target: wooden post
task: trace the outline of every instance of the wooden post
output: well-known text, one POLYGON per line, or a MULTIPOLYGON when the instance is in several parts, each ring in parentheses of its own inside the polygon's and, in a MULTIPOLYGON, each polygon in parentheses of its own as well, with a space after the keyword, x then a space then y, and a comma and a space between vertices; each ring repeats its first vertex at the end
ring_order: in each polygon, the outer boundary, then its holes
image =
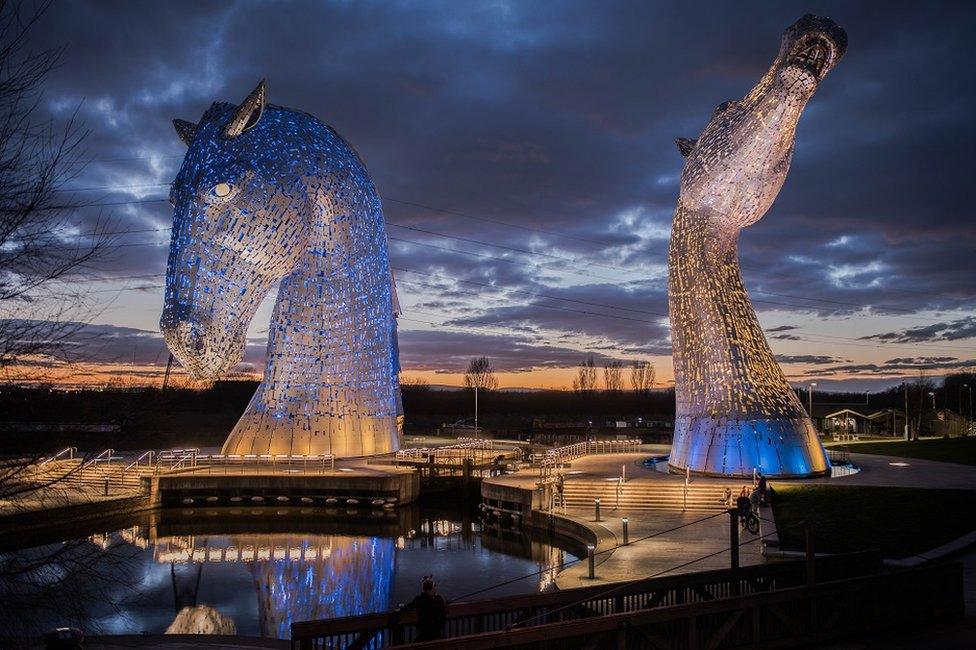
POLYGON ((816 583, 815 568, 815 559, 812 528, 808 522, 804 522, 805 549, 807 578, 807 586, 810 592, 809 599, 809 609, 810 613, 809 630, 811 635, 816 635, 818 632, 818 617, 816 597, 814 589, 816 583))
POLYGON ((816 584, 815 569, 815 557, 812 530, 809 523, 804 523, 805 552, 807 579, 807 586, 812 587, 816 584))

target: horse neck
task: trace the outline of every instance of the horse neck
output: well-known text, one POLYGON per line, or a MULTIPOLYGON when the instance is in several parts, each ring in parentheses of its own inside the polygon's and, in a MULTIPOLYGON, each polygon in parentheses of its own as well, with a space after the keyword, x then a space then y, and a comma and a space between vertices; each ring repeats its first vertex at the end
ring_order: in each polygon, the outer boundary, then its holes
POLYGON ((305 385, 312 391, 327 382, 328 367, 309 356, 323 348, 334 318, 332 311, 341 301, 329 293, 338 285, 345 268, 345 261, 354 258, 362 243, 357 241, 357 229, 349 228, 349 223, 372 218, 369 202, 376 197, 369 186, 359 195, 359 200, 348 199, 337 202, 323 193, 310 195, 307 200, 310 205, 310 232, 304 253, 292 272, 280 281, 277 299, 269 328, 268 357, 263 385, 269 400, 274 402, 280 394, 274 387, 284 382, 294 391, 305 385))
POLYGON ((669 257, 669 298, 678 408, 683 414, 717 412, 747 416, 759 413, 802 418, 802 407, 772 354, 742 281, 737 250, 738 229, 729 229, 680 203, 673 224, 669 257))

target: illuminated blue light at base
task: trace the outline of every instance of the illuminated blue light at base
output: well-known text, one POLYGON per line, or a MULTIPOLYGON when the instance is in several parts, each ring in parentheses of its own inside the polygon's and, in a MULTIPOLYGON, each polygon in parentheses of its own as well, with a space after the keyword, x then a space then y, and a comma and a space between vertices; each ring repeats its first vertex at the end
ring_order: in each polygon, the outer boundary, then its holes
POLYGON ((397 304, 379 196, 365 167, 352 147, 329 127, 307 114, 268 104, 263 80, 240 106, 215 102, 198 123, 173 121, 188 149, 170 196, 175 209, 161 328, 171 352, 194 377, 217 378, 242 359, 248 326, 263 298, 277 286, 277 299, 269 327, 266 364, 262 383, 221 450, 226 454, 332 454, 342 457, 387 453, 399 449, 402 424, 396 327, 397 304))

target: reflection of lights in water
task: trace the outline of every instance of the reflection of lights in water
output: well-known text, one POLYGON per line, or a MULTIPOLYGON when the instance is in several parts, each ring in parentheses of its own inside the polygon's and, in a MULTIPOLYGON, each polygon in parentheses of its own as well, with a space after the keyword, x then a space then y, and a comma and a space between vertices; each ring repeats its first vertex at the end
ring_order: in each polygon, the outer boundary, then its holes
POLYGON ((549 546, 545 552, 543 557, 539 562, 539 566, 542 570, 539 575, 539 592, 549 591, 555 587, 555 578, 562 570, 562 566, 565 560, 565 554, 563 550, 554 546, 549 546))
POLYGON ((199 597, 179 604, 206 606, 235 621, 241 634, 289 638, 291 621, 339 617, 388 610, 395 598, 410 599, 415 585, 412 572, 433 570, 452 576, 445 584, 460 592, 518 576, 540 573, 511 587, 512 593, 551 589, 566 557, 562 552, 538 541, 530 543, 517 533, 489 539, 476 534, 482 528, 473 522, 465 524, 443 519, 419 519, 411 537, 381 539, 327 535, 265 533, 156 536, 157 529, 142 525, 99 536, 95 553, 113 555, 124 552, 125 544, 148 549, 141 561, 149 563, 137 592, 138 598, 155 595, 151 612, 130 593, 113 601, 121 613, 98 616, 97 627, 108 633, 129 634, 143 630, 162 631, 156 628, 161 617, 173 621, 171 572, 187 577, 194 584, 196 572, 202 568, 199 597), (401 581, 405 572, 412 577, 407 592, 394 594, 394 566, 401 581), (453 559, 444 551, 465 552, 464 558, 453 559), (403 569, 395 559, 398 550, 404 553, 403 569))
POLYGON ((292 621, 340 617, 387 609, 389 605, 394 565, 394 542, 389 539, 329 536, 331 555, 316 562, 299 563, 282 560, 253 565, 253 571, 258 585, 262 631, 265 635, 288 639, 292 621))
POLYGON ((891 462, 887 463, 891 466, 896 467, 908 467, 911 465, 908 463, 898 461, 900 462, 891 462))
POLYGON ((249 564, 256 583, 259 605, 260 628, 264 635, 279 638, 289 638, 291 621, 339 617, 384 610, 389 607, 396 543, 392 539, 334 536, 311 536, 304 538, 273 534, 215 536, 178 536, 157 538, 153 558, 159 563, 239 562, 249 564))
POLYGON ((461 524, 445 520, 435 520, 431 521, 426 521, 421 524, 420 532, 426 535, 449 536, 461 532, 462 529, 461 524))

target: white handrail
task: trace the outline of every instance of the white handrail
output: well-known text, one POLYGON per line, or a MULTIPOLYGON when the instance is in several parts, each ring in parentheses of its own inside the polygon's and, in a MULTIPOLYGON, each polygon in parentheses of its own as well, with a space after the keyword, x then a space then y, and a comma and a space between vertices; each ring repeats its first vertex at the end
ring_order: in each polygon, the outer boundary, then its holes
POLYGON ((231 454, 227 455, 223 454, 200 455, 189 452, 182 456, 170 467, 170 471, 182 468, 186 462, 192 458, 193 467, 202 468, 226 467, 231 466, 243 469, 245 465, 269 465, 275 472, 279 467, 288 469, 300 466, 304 474, 309 472, 311 460, 311 470, 335 470, 335 456, 331 454, 304 455, 296 454, 247 454, 243 455, 231 454))
POLYGON ((56 454, 51 457, 44 460, 38 463, 38 467, 43 466, 57 459, 66 453, 70 454, 69 455, 69 459, 74 459, 74 455, 77 451, 77 447, 68 447, 63 449, 56 454))
POLYGON ((188 459, 192 459, 196 457, 196 453, 193 451, 189 451, 182 455, 169 469, 170 472, 181 467, 188 459))
POLYGON ((155 452, 152 450, 148 450, 142 454, 133 461, 130 464, 123 468, 123 475, 127 473, 131 469, 136 466, 138 466, 140 462, 148 456, 148 465, 152 465, 153 456, 155 452))

